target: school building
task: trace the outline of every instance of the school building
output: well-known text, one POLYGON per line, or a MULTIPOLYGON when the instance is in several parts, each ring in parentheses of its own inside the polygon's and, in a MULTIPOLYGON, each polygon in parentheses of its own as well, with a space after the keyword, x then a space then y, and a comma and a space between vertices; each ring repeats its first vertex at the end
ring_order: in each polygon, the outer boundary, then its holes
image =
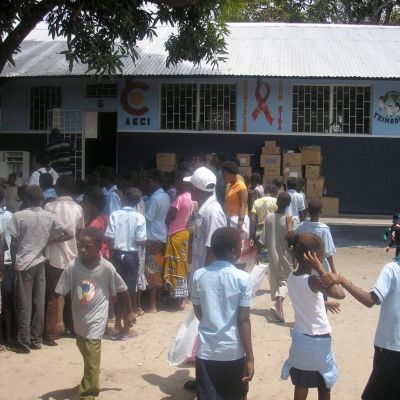
POLYGON ((382 214, 400 211, 400 186, 398 182, 400 143, 400 27, 303 24, 241 23, 229 25, 231 34, 227 37, 227 60, 214 69, 206 64, 196 67, 186 62, 167 69, 164 44, 172 28, 160 27, 153 41, 142 41, 139 47, 140 59, 135 63, 127 59, 122 74, 111 79, 99 79, 88 74, 85 65, 75 64, 71 74, 62 52, 65 48, 65 41, 25 40, 15 58, 16 67, 7 66, 0 76, 0 150, 3 154, 0 170, 6 170, 6 155, 16 151, 39 152, 47 142, 49 129, 57 127, 76 144, 75 160, 77 177, 83 177, 98 164, 115 165, 120 173, 142 168, 154 168, 156 152, 175 152, 179 158, 189 158, 194 152, 221 153, 232 159, 238 153, 254 154, 252 162, 255 171, 259 165, 260 150, 265 140, 275 140, 282 150, 298 150, 300 146, 319 145, 322 149, 322 174, 325 178, 325 195, 340 197, 340 213, 382 214))

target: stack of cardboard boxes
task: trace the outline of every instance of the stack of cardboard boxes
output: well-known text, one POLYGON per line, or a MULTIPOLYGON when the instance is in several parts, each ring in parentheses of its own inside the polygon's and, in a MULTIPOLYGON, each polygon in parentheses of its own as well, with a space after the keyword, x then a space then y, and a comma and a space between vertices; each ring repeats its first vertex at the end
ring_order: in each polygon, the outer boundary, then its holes
POLYGON ((262 153, 260 159, 260 167, 264 168, 263 179, 263 183, 264 185, 267 181, 271 181, 277 178, 282 180, 281 171, 281 161, 280 148, 276 146, 276 141, 265 141, 262 149, 262 153))
POLYGON ((239 174, 243 176, 244 177, 249 177, 252 175, 251 160, 251 154, 247 154, 239 153, 235 156, 239 162, 239 174))
POLYGON ((157 169, 162 171, 165 172, 169 172, 173 171, 176 167, 177 160, 176 159, 176 153, 156 153, 156 165, 157 169))

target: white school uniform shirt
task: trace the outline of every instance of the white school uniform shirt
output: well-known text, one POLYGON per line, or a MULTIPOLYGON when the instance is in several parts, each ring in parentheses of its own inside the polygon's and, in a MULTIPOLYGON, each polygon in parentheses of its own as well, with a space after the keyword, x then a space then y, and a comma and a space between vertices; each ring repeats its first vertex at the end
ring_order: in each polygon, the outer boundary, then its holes
POLYGON ((201 307, 203 316, 199 324, 199 339, 196 357, 204 360, 225 361, 233 361, 244 357, 245 353, 240 336, 237 322, 238 318, 239 307, 250 307, 252 300, 252 285, 249 274, 237 268, 228 261, 216 260, 205 268, 201 268, 195 272, 193 282, 192 303, 201 307))
POLYGON ((144 241, 147 239, 146 234, 146 224, 145 217, 134 208, 128 206, 112 213, 109 218, 109 223, 104 236, 114 239, 114 248, 123 251, 128 251, 130 252, 139 251, 139 246, 138 242, 144 241))
POLYGON ((376 331, 374 344, 378 347, 398 352, 400 352, 400 267, 400 261, 395 261, 385 265, 381 271, 377 281, 371 290, 377 297, 381 306, 379 319, 376 331))
POLYGON ((46 167, 41 167, 33 172, 30 177, 28 185, 30 186, 33 185, 38 185, 39 187, 39 183, 40 175, 47 173, 49 173, 53 178, 53 185, 55 185, 59 177, 58 173, 52 168, 47 169, 46 167))
POLYGON ((323 265, 324 270, 328 272, 330 270, 329 265, 327 258, 332 256, 336 253, 336 249, 333 241, 330 229, 327 225, 321 222, 303 221, 294 231, 297 233, 303 233, 307 232, 316 234, 324 241, 325 247, 325 251, 323 265))
POLYGON ((299 218, 299 212, 305 210, 305 203, 304 198, 302 194, 297 192, 296 190, 290 189, 291 190, 287 190, 287 192, 291 197, 291 202, 288 208, 287 209, 287 213, 290 217, 291 216, 299 218))

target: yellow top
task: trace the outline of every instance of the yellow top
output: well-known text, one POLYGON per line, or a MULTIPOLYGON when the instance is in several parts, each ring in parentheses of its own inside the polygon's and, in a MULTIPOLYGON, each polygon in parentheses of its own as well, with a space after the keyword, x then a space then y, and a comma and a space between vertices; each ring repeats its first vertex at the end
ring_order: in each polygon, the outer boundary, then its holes
POLYGON ((243 181, 238 180, 233 184, 228 186, 226 193, 224 206, 226 215, 230 217, 233 216, 238 216, 240 212, 240 199, 239 192, 243 190, 247 190, 247 188, 243 181))

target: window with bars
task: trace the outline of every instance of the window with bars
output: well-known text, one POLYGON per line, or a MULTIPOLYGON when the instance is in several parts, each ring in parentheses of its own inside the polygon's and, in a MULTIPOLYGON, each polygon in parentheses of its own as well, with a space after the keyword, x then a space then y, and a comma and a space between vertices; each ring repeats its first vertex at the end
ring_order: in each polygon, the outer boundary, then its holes
POLYGON ((163 84, 161 87, 161 103, 160 128, 171 130, 203 130, 232 131, 236 130, 236 84, 163 84))
POLYGON ((87 84, 86 87, 86 97, 97 98, 112 98, 117 97, 117 91, 118 93, 117 84, 87 84))
POLYGON ((30 89, 30 103, 29 124, 30 130, 34 130, 45 131, 49 129, 49 123, 48 112, 55 108, 61 108, 62 94, 61 86, 32 86, 30 89))
POLYGON ((301 85, 294 85, 292 91, 292 132, 317 133, 337 133, 366 134, 370 134, 371 116, 371 88, 366 86, 344 86, 322 85, 309 86, 301 85))

